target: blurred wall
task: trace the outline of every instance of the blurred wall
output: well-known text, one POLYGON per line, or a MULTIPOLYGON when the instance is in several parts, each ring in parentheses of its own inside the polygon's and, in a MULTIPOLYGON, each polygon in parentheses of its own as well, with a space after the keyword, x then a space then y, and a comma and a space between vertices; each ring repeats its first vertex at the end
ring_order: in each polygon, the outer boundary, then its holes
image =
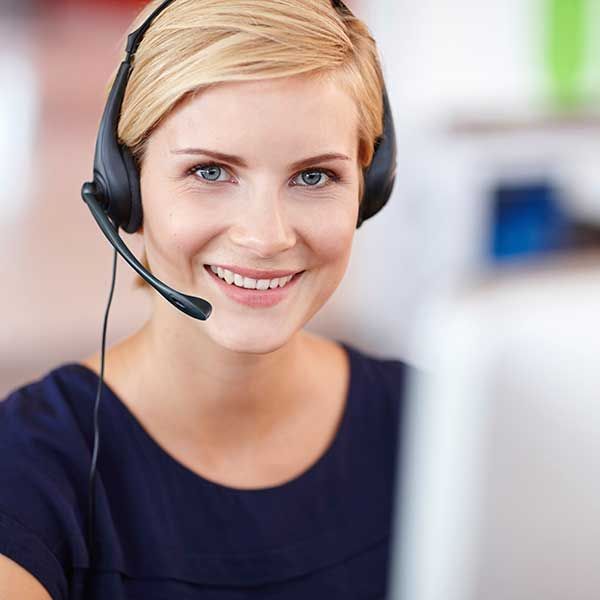
MULTIPOLYGON (((104 100, 106 83, 121 54, 120 40, 133 13, 131 8, 101 8, 83 3, 64 7, 54 2, 35 5, 36 9, 2 17, 0 41, 0 71, 6 84, 0 97, 0 165, 0 236, 3 288, 12 292, 3 296, 3 313, 7 316, 0 329, 0 392, 4 392, 66 361, 78 360, 92 353, 99 345, 103 313, 110 282, 111 252, 79 195, 82 182, 90 178, 95 135, 104 100)), ((118 286, 109 329, 113 340, 140 324, 144 316, 144 297, 130 292, 133 277, 119 264, 118 286)))
MULTIPOLYGON (((567 203, 590 221, 596 220, 600 184, 595 166, 598 153, 598 53, 589 49, 580 84, 583 101, 566 115, 553 104, 544 53, 548 4, 542 0, 509 0, 499 3, 481 3, 474 0, 378 0, 347 3, 368 23, 378 42, 397 128, 399 147, 397 184, 389 205, 357 232, 349 272, 338 290, 308 328, 353 343, 377 355, 392 355, 415 361, 413 338, 422 308, 481 269, 490 198, 486 190, 501 178, 528 177, 535 173, 558 178, 567 203)), ((77 361, 99 349, 102 320, 110 283, 112 252, 79 196, 80 184, 90 177, 96 129, 104 102, 106 81, 122 55, 122 36, 140 2, 54 0, 13 4, 10 14, 4 4, 0 26, 0 77, 7 82, 0 97, 0 242, 3 288, 3 314, 7 315, 0 330, 0 394, 66 361, 77 361)), ((109 344, 135 330, 148 315, 147 292, 132 289, 134 273, 119 260, 116 294, 109 323, 109 344)), ((589 25, 597 23, 598 2, 590 0, 589 25)))

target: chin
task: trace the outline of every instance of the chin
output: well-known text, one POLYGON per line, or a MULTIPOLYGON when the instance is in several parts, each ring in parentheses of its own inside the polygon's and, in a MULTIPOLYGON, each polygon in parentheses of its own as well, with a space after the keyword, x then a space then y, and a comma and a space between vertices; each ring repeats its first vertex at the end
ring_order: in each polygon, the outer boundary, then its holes
POLYGON ((250 327, 245 331, 231 329, 231 330, 219 327, 218 332, 210 332, 209 334, 215 344, 233 352, 261 355, 269 354, 278 350, 286 345, 295 335, 295 330, 286 333, 280 330, 271 332, 272 334, 265 333, 264 329, 254 327, 250 327))

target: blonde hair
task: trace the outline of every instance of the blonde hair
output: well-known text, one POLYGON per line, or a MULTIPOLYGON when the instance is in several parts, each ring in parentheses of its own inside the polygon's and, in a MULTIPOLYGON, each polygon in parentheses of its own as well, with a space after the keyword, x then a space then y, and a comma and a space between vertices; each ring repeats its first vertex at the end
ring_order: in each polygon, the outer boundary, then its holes
MULTIPOLYGON (((185 99, 208 86, 224 82, 245 81, 303 75, 310 77, 332 78, 355 99, 359 126, 359 164, 365 170, 371 163, 377 138, 383 134, 383 77, 375 42, 365 24, 350 14, 336 10, 330 0, 177 0, 157 17, 146 33, 134 57, 133 68, 124 98, 118 129, 119 142, 130 148, 138 165, 142 164, 147 140, 160 123, 185 99)), ((130 31, 137 29, 162 1, 151 0, 133 22, 130 31)), ((359 200, 364 192, 364 178, 361 178, 359 200)), ((139 278, 140 287, 146 284, 139 278)))

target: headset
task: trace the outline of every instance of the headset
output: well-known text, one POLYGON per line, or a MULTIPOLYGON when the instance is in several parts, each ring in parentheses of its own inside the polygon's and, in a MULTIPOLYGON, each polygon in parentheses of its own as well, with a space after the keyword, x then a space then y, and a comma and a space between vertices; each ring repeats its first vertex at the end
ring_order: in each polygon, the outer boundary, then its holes
MULTIPOLYGON (((109 94, 100 123, 95 149, 92 181, 83 183, 81 194, 101 230, 115 250, 113 264, 113 278, 103 325, 100 374, 94 410, 94 444, 89 481, 88 543, 91 567, 94 548, 94 484, 99 445, 98 414, 100 396, 103 380, 107 320, 114 291, 117 253, 151 286, 175 307, 191 317, 203 321, 209 319, 213 306, 204 299, 179 292, 159 280, 142 265, 125 244, 119 234, 119 227, 129 233, 137 232, 142 225, 143 217, 140 188, 140 174, 134 158, 129 149, 119 142, 117 130, 125 91, 133 68, 133 59, 146 32, 157 17, 176 0, 165 0, 148 17, 140 27, 128 36, 126 47, 126 57, 120 66, 109 94)), ((384 114, 383 135, 376 141, 373 161, 364 173, 364 191, 356 227, 360 228, 364 221, 379 212, 387 202, 392 192, 396 174, 396 139, 394 125, 386 88, 383 91, 384 114)), ((331 0, 332 5, 340 14, 353 16, 351 12, 341 0, 331 0)))

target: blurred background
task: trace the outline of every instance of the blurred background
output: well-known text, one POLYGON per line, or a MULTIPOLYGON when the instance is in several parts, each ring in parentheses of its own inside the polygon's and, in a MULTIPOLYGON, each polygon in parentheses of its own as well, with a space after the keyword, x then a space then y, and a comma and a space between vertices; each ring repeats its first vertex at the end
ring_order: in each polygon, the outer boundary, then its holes
MULTIPOLYGON (((594 35, 600 20, 600 3, 596 0, 505 0, 491 3, 474 0, 349 0, 348 5, 368 23, 378 42, 396 122, 399 146, 397 185, 388 206, 358 231, 348 275, 328 304, 312 321, 308 328, 355 345, 378 356, 397 356, 420 366, 423 362, 416 340, 429 306, 466 285, 509 271, 537 268, 578 255, 595 255, 599 244, 600 210, 600 102, 600 36, 594 35)), ((103 316, 110 285, 112 252, 80 197, 80 183, 90 178, 95 137, 110 74, 121 59, 125 29, 142 3, 136 0, 1 0, 0 21, 0 243, 3 319, 0 328, 0 395, 62 363, 79 360, 99 349, 103 316)), ((109 344, 137 329, 149 314, 148 291, 133 289, 134 273, 119 259, 116 294, 109 322, 109 344)))

